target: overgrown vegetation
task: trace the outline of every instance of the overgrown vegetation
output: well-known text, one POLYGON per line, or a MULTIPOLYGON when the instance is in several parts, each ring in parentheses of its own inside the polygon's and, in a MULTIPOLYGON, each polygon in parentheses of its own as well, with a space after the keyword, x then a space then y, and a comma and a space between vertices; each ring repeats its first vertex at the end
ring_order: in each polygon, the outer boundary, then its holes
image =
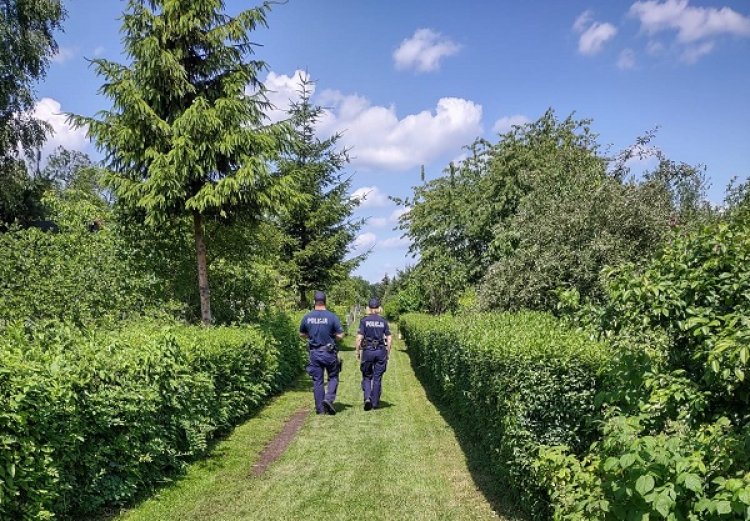
POLYGON ((124 504, 137 492, 159 483, 189 460, 205 452, 212 437, 234 425, 296 377, 302 365, 303 351, 290 320, 271 316, 266 322, 253 327, 204 329, 194 326, 151 322, 126 325, 120 330, 81 330, 60 325, 9 326, 0 335, 0 392, 5 405, 0 415, 2 474, 0 516, 4 519, 32 520, 90 512, 108 504, 124 504))
POLYGON ((477 293, 476 305, 486 310, 508 310, 529 309, 556 311, 559 288, 576 289, 582 296, 600 300, 604 292, 598 276, 605 266, 639 261, 658 252, 674 229, 687 229, 712 217, 713 212, 705 200, 703 170, 670 160, 650 145, 653 134, 640 138, 634 146, 612 158, 604 154, 589 120, 559 119, 551 109, 535 122, 515 127, 493 144, 481 139, 466 149, 468 157, 458 165, 451 164, 445 174, 414 188, 414 196, 400 201, 410 210, 401 217, 400 227, 412 242, 412 250, 421 256, 413 270, 403 274, 406 296, 395 295, 403 311, 456 312, 461 306, 459 301, 467 286, 477 293), (655 159, 657 166, 638 178, 629 174, 630 161, 637 154, 655 159))
POLYGON ((585 449, 595 434, 595 395, 601 388, 598 375, 610 358, 609 352, 600 344, 566 326, 550 315, 536 312, 519 314, 474 314, 461 317, 460 321, 446 315, 436 317, 427 315, 409 314, 401 317, 401 328, 419 370, 449 403, 464 424, 476 432, 476 442, 482 445, 497 470, 497 477, 514 492, 521 505, 535 516, 543 516, 547 508, 544 491, 533 467, 538 448, 542 445, 564 444, 579 452, 585 449))
POLYGON ((601 397, 606 413, 602 436, 581 459, 569 455, 567 447, 552 447, 542 452, 539 467, 545 475, 555 507, 555 519, 621 519, 644 515, 674 519, 745 519, 750 512, 750 417, 748 413, 749 390, 746 375, 750 358, 750 270, 750 223, 746 211, 739 210, 724 222, 714 224, 683 237, 676 237, 657 258, 641 267, 628 264, 608 273, 608 297, 604 305, 578 306, 577 319, 610 339, 618 348, 618 361, 610 370, 611 385, 601 397))

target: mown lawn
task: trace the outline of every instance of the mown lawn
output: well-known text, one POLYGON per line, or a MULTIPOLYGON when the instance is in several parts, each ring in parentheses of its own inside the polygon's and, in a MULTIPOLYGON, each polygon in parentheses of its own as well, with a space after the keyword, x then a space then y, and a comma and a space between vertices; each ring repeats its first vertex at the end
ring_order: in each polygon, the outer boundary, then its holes
POLYGON ((184 478, 136 507, 115 518, 120 521, 263 520, 344 520, 357 519, 384 520, 455 520, 500 519, 475 484, 454 433, 430 401, 415 376, 408 357, 399 341, 385 377, 383 409, 367 412, 362 410, 359 374, 352 350, 341 353, 345 360, 337 407, 340 413, 335 416, 309 416, 304 426, 285 453, 259 477, 252 477, 252 466, 264 446, 299 408, 312 406, 309 378, 303 378, 296 387, 276 399, 217 446, 209 458, 191 466, 184 478))

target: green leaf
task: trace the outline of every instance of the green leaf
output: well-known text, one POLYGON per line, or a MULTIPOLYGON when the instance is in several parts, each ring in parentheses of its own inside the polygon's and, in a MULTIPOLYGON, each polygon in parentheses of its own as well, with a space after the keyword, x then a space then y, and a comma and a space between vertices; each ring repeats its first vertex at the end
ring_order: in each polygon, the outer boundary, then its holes
POLYGON ((669 514, 674 502, 666 493, 661 493, 654 502, 653 506, 662 516, 666 518, 669 514))
POLYGON ((732 509, 731 504, 729 501, 724 500, 722 501, 717 502, 716 507, 716 512, 721 515, 731 513, 732 509))
POLYGON ((631 453, 627 453, 627 454, 622 455, 619 460, 622 468, 625 469, 629 467, 634 464, 636 460, 636 456, 635 455, 631 453))
POLYGON ((703 488, 703 484, 701 478, 695 474, 689 473, 684 475, 684 486, 688 489, 694 492, 698 493, 702 492, 703 488))
POLYGON ((654 488, 655 484, 654 478, 650 474, 646 474, 640 476, 637 480, 635 486, 635 490, 642 496, 644 496, 654 488))

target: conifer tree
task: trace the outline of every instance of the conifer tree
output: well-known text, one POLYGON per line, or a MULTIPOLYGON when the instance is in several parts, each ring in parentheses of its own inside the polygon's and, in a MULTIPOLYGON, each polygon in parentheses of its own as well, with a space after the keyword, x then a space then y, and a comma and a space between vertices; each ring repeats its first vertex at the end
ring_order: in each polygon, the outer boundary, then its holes
POLYGON ((93 61, 97 72, 106 80, 100 91, 112 101, 113 107, 94 117, 70 116, 75 124, 87 127, 90 135, 105 154, 107 166, 114 173, 107 178, 120 204, 142 213, 147 224, 156 224, 164 220, 191 217, 193 222, 202 322, 207 325, 212 322, 204 225, 206 217, 225 216, 240 207, 263 211, 288 194, 284 183, 270 171, 269 164, 276 156, 284 137, 283 126, 264 126, 264 112, 269 106, 258 77, 266 65, 255 58, 249 33, 261 26, 266 27, 269 1, 233 16, 224 14, 224 0, 130 0, 123 17, 122 33, 128 64, 121 64, 102 59, 93 61))
POLYGON ((306 74, 300 74, 299 101, 293 102, 289 111, 289 120, 294 129, 289 148, 279 162, 279 171, 282 177, 295 180, 296 190, 300 195, 280 221, 286 237, 285 257, 289 262, 288 274, 292 286, 298 296, 298 305, 303 309, 309 306, 308 296, 312 289, 326 288, 337 282, 343 281, 364 257, 358 256, 345 260, 349 250, 349 245, 364 222, 352 219, 352 212, 359 202, 349 197, 350 180, 343 177, 342 170, 349 160, 346 150, 336 150, 339 134, 320 140, 315 134, 315 127, 322 113, 322 108, 311 103, 313 83, 306 74))

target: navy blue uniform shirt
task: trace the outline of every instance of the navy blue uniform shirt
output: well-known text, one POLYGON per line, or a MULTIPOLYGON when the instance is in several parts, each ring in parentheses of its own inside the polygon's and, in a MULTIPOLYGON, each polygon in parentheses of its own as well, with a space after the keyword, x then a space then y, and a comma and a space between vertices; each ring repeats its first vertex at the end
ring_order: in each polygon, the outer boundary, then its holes
POLYGON ((300 325, 299 331, 308 335, 308 349, 315 349, 331 345, 335 345, 335 338, 336 334, 344 333, 340 320, 333 312, 326 310, 312 310, 304 316, 300 325))
POLYGON ((370 347, 373 343, 377 343, 379 347, 386 347, 385 337, 391 334, 387 320, 377 314, 371 314, 369 315, 365 315, 360 321, 358 333, 364 337, 364 339, 362 343, 363 347, 370 347))

